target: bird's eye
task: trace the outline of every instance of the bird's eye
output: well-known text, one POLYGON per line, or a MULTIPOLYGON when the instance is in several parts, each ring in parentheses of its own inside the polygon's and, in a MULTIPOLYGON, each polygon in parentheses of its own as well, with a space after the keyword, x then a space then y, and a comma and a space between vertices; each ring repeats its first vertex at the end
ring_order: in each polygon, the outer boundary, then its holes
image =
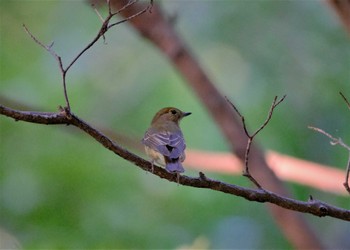
POLYGON ((174 110, 169 111, 174 115, 177 113, 177 112, 178 111, 174 110))

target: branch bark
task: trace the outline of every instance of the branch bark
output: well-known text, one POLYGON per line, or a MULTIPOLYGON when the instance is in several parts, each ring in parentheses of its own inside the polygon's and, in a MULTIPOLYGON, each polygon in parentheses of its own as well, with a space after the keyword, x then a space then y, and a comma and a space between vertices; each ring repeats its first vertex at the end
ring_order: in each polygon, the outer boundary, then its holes
MULTIPOLYGON (((275 151, 265 152, 265 158, 269 166, 281 180, 292 182, 315 189, 337 195, 348 195, 342 184, 345 172, 333 166, 329 166, 282 154, 275 151), (317 173, 317 178, 314 178, 314 173, 317 173)), ((186 160, 184 163, 186 169, 231 175, 239 175, 242 171, 243 165, 236 155, 228 152, 214 152, 188 148, 186 151, 186 160)), ((144 148, 140 143, 140 139, 100 125, 97 129, 107 136, 112 140, 117 141, 125 147, 131 149, 139 154, 144 152, 144 148)), ((36 108, 32 106, 12 100, 0 95, 0 103, 13 109, 22 110, 43 110, 40 108, 36 108)))
MULTIPOLYGON (((183 185, 214 190, 225 193, 242 197, 250 201, 254 201, 263 203, 267 202, 281 207, 287 209, 305 213, 309 213, 320 217, 329 216, 343 220, 350 221, 350 210, 339 208, 318 200, 310 199, 305 202, 287 198, 269 191, 260 189, 256 190, 222 182, 208 178, 204 174, 200 172, 199 177, 195 178, 182 175, 177 180, 177 175, 169 173, 163 168, 154 165, 154 174, 161 178, 166 179, 172 182, 178 182, 183 185)), ((59 124, 72 125, 87 133, 106 148, 128 161, 144 170, 151 172, 152 168, 151 163, 130 152, 114 142, 102 133, 72 113, 68 116, 63 109, 56 113, 45 112, 19 111, 0 105, 0 114, 10 117, 18 121, 22 121, 40 124, 52 125, 59 124)))

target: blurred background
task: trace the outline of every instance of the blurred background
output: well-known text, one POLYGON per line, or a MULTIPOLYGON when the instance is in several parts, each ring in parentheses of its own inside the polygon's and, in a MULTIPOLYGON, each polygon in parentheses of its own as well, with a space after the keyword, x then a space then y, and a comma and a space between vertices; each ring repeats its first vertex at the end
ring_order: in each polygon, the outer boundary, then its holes
MULTIPOLYGON (((0 228, 18 239, 23 248, 196 248, 207 249, 230 248, 288 248, 292 247, 276 225, 265 205, 209 190, 179 186, 145 172, 107 150, 87 135, 73 127, 61 126, 47 126, 18 122, 0 115, 0 228)), ((319 127, 350 144, 350 112, 337 92, 341 91, 350 99, 350 49, 349 38, 332 9, 323 1, 168 1, 159 1, 178 31, 222 93, 229 97, 245 115, 250 128, 257 128, 265 118, 274 96, 287 94, 287 99, 278 108, 267 128, 256 139, 265 150, 270 149, 293 156, 345 169, 348 153, 343 148, 331 146, 324 136, 307 129, 308 124, 319 127)), ((154 113, 164 106, 173 106, 194 113, 181 123, 188 148, 222 152, 229 152, 226 141, 195 95, 160 52, 149 42, 143 39, 125 22, 106 33, 105 43, 101 40, 72 67, 67 76, 69 96, 73 112, 89 123, 97 127, 110 130, 139 142, 148 126, 154 113)), ((44 43, 49 44, 54 40, 54 50, 62 57, 65 66, 94 38, 102 22, 87 1, 0 1, 0 103, 16 108, 55 112, 64 102, 60 73, 57 63, 51 55, 35 44, 22 28, 22 23, 44 43)), ((311 226, 328 248, 350 248, 350 224, 339 220, 305 215, 311 226)), ((334 195, 292 183, 285 183, 296 199, 307 200, 311 193, 315 198, 349 209, 350 205, 349 196, 334 195)), ((232 176, 210 173, 211 178, 249 187, 250 183, 243 176, 232 176)), ((187 170, 186 175, 198 176, 197 171, 187 170)), ((105 16, 106 7, 99 11, 105 16)), ((130 150, 144 156, 143 152, 130 150)))

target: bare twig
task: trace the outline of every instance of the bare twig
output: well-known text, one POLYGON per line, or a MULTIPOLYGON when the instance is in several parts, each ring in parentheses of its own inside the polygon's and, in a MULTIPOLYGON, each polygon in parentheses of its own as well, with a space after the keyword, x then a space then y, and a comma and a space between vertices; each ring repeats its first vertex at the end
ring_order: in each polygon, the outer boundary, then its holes
POLYGON ((350 103, 345 96, 345 94, 344 96, 342 92, 339 92, 339 93, 342 97, 346 103, 348 108, 350 109, 350 103))
POLYGON ((316 131, 326 136, 331 139, 331 145, 339 145, 348 150, 349 154, 349 156, 347 164, 345 181, 343 184, 345 188, 348 192, 350 194, 349 180, 350 162, 350 146, 349 146, 343 142, 341 138, 336 138, 334 137, 330 134, 319 128, 308 126, 308 128, 316 131))
POLYGON ((49 52, 55 59, 58 63, 60 71, 61 71, 63 84, 64 95, 66 103, 66 107, 69 112, 70 110, 70 105, 67 92, 66 83, 66 76, 67 70, 64 69, 62 59, 53 49, 54 42, 53 42, 49 45, 45 45, 31 33, 24 23, 23 26, 23 27, 28 35, 40 46, 49 52))
POLYGON ((93 3, 92 6, 92 7, 97 15, 101 21, 103 23, 105 20, 104 19, 97 9, 94 5, 93 3))
POLYGON ((34 36, 29 30, 26 26, 27 25, 23 24, 23 27, 28 35, 39 45, 49 52, 52 56, 53 55, 58 62, 61 62, 61 58, 52 50, 52 48, 54 44, 54 42, 53 42, 49 45, 45 45, 34 36))
MULTIPOLYGON (((178 180, 176 175, 169 173, 163 168, 154 165, 154 174, 164 179, 187 186, 209 189, 216 191, 238 196, 250 201, 263 203, 267 202, 286 209, 307 213, 322 217, 327 216, 340 219, 346 221, 350 221, 350 210, 348 210, 333 206, 324 202, 313 199, 308 201, 300 201, 285 197, 272 192, 261 189, 256 190, 242 187, 211 179, 200 173, 199 177, 195 178, 184 175, 180 175, 178 180)), ((0 105, 0 114, 10 117, 18 121, 23 121, 32 123, 52 125, 55 124, 68 124, 76 127, 83 131, 92 137, 102 145, 116 154, 144 170, 152 172, 152 164, 148 161, 141 158, 125 149, 96 129, 72 113, 69 120, 66 115, 61 112, 56 113, 21 111, 16 110, 0 105)))
POLYGON ((123 6, 123 7, 113 13, 112 10, 110 2, 110 0, 107 0, 107 1, 109 8, 109 13, 110 15, 114 15, 118 14, 130 6, 136 3, 137 1, 138 0, 134 0, 130 1, 123 6))
MULTIPOLYGON (((125 19, 119 21, 111 24, 108 27, 108 29, 116 25, 118 25, 122 23, 130 20, 146 12, 147 11, 151 10, 153 2, 152 0, 149 6, 148 4, 147 7, 136 13, 130 16, 125 18, 125 19)), ((135 3, 137 1, 132 1, 127 4, 127 7, 135 3)), ((120 10, 113 14, 114 15, 115 15, 122 11, 122 9, 120 9, 120 10)))
POLYGON ((249 133, 246 124, 244 116, 240 113, 236 106, 226 97, 226 99, 231 105, 241 119, 245 133, 248 138, 248 140, 245 153, 245 160, 244 158, 245 165, 245 169, 243 173, 243 175, 251 180, 258 188, 262 188, 261 186, 251 174, 250 174, 248 165, 249 161, 249 155, 252 143, 254 138, 268 123, 271 120, 274 109, 285 99, 286 95, 284 95, 281 99, 277 100, 278 96, 275 96, 271 106, 267 117, 264 123, 252 134, 249 133))
POLYGON ((323 130, 322 129, 311 126, 308 126, 308 128, 316 131, 320 133, 325 135, 326 136, 331 139, 331 145, 337 145, 337 144, 345 148, 350 152, 350 146, 349 146, 343 142, 341 138, 336 138, 331 135, 323 130))
POLYGON ((25 25, 23 25, 24 29, 35 42, 49 52, 58 62, 62 77, 64 95, 66 103, 66 107, 64 109, 68 117, 70 117, 71 109, 67 91, 66 76, 69 70, 81 56, 95 44, 102 36, 105 42, 104 34, 112 27, 132 19, 142 14, 148 10, 150 10, 153 4, 153 0, 150 0, 150 4, 140 11, 121 20, 115 23, 110 24, 111 19, 122 11, 129 7, 137 2, 137 0, 130 1, 120 9, 113 13, 111 9, 110 2, 111 1, 107 0, 108 7, 109 9, 109 13, 105 20, 94 7, 96 13, 103 23, 99 31, 93 40, 79 52, 75 58, 70 62, 65 69, 63 65, 62 59, 53 49, 53 42, 49 46, 45 45, 37 38, 33 35, 25 25))

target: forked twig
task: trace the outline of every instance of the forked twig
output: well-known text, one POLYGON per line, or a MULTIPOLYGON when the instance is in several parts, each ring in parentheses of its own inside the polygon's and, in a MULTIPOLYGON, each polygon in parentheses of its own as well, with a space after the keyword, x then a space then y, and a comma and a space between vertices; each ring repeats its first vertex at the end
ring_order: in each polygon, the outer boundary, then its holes
POLYGON ((105 39, 104 34, 112 27, 127 21, 138 16, 151 9, 153 5, 153 0, 150 0, 150 4, 140 11, 136 13, 117 22, 110 24, 111 19, 119 13, 137 2, 137 0, 130 1, 120 9, 115 12, 112 12, 109 0, 107 0, 108 7, 109 9, 109 13, 105 20, 95 8, 95 10, 98 16, 101 20, 103 22, 101 27, 98 33, 92 41, 80 51, 74 59, 69 63, 67 67, 64 67, 63 64, 62 59, 52 48, 54 43, 49 44, 51 45, 46 45, 43 43, 31 33, 27 27, 23 23, 23 26, 27 34, 39 45, 49 52, 58 62, 60 70, 62 75, 63 89, 66 103, 66 107, 62 109, 64 109, 68 117, 70 117, 71 109, 67 91, 66 75, 69 70, 80 57, 89 49, 102 37, 105 39))
POLYGON ((262 188, 260 184, 256 181, 254 177, 250 174, 248 165, 249 161, 249 155, 252 143, 254 138, 268 123, 271 120, 274 109, 285 99, 286 95, 284 95, 281 99, 277 100, 278 96, 275 96, 271 106, 267 117, 263 124, 252 134, 249 133, 246 125, 245 118, 239 111, 235 105, 226 97, 227 102, 228 101, 239 116, 241 118, 243 126, 245 133, 248 138, 248 140, 246 148, 244 162, 245 168, 242 175, 250 179, 257 187, 261 189, 262 188))
MULTIPOLYGON (((150 4, 146 6, 147 7, 134 14, 121 20, 111 24, 107 27, 108 29, 116 25, 118 25, 136 17, 146 12, 147 11, 151 11, 151 9, 153 5, 153 0, 150 0, 150 4)), ((137 0, 133 0, 135 1, 130 1, 123 7, 114 13, 110 14, 113 15, 113 16, 119 13, 131 5, 137 2, 137 0)))
POLYGON ((349 156, 346 171, 345 181, 343 184, 345 188, 348 192, 350 194, 349 180, 350 162, 350 147, 346 144, 343 142, 341 138, 336 138, 334 137, 330 134, 319 128, 314 127, 312 126, 308 126, 308 128, 318 132, 326 136, 331 139, 331 145, 339 145, 344 148, 348 150, 349 154, 349 156))
MULTIPOLYGON (((104 37, 104 35, 111 27, 121 23, 125 22, 142 14, 151 8, 152 4, 147 5, 144 9, 131 16, 124 19, 112 25, 109 24, 112 18, 113 17, 119 13, 126 8, 137 2, 138 1, 131 1, 124 6, 119 10, 113 13, 114 12, 109 11, 109 14, 104 21, 99 31, 94 39, 76 56, 68 66, 67 65, 66 71, 68 71, 73 64, 89 49, 102 37, 104 37)), ((109 10, 110 8, 110 4, 108 0, 109 10)))

